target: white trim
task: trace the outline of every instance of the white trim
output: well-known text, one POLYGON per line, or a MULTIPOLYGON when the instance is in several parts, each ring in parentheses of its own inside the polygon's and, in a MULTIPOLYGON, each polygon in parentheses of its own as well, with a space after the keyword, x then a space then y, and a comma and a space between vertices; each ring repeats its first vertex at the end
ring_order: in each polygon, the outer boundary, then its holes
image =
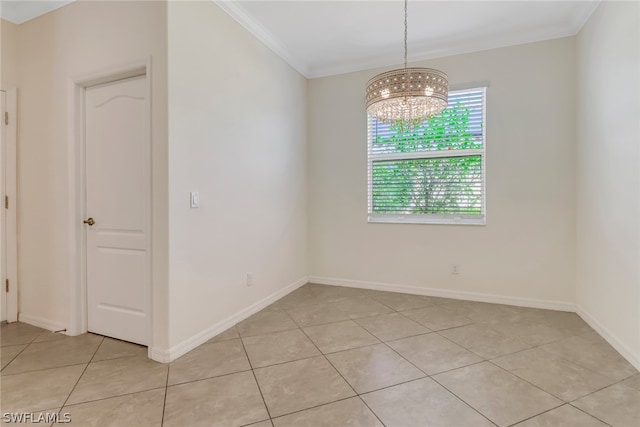
POLYGON ((63 323, 35 316, 19 313, 19 321, 25 323, 48 330, 56 332, 65 330, 65 327, 63 323))
POLYGON ((207 328, 174 346, 168 349, 162 349, 153 347, 149 347, 149 357, 157 362, 168 363, 173 361, 204 343, 224 331, 263 309, 291 292, 309 282, 308 277, 303 277, 284 288, 277 291, 257 302, 235 314, 207 328))
POLYGON ((212 0, 213 2, 258 40, 275 53, 280 58, 305 77, 310 78, 311 74, 307 64, 297 59, 278 41, 276 37, 261 24, 257 21, 250 17, 238 1, 220 0, 212 0))
POLYGON ((571 312, 575 312, 575 304, 568 302, 527 298, 462 291, 406 285, 364 281, 357 280, 333 278, 318 276, 309 276, 309 282, 313 283, 346 287, 412 294, 470 301, 493 303, 517 306, 571 312))
POLYGON ((621 342, 604 326, 592 316, 580 305, 576 305, 576 313, 591 327, 631 364, 637 369, 640 370, 640 354, 636 354, 627 346, 621 342))
MULTIPOLYGON (((84 118, 84 90, 88 87, 141 75, 146 75, 148 88, 150 128, 151 135, 151 119, 152 115, 151 94, 151 57, 146 59, 104 69, 71 78, 68 84, 68 134, 67 155, 68 160, 69 220, 68 224, 69 246, 70 307, 67 335, 78 335, 87 332, 88 328, 87 323, 86 256, 84 233, 86 229, 81 225, 85 214, 83 198, 84 192, 84 134, 83 130, 84 118)), ((149 299, 150 318, 149 325, 149 342, 153 337, 153 283, 152 281, 149 299)), ((151 264, 149 270, 150 277, 153 277, 151 264)), ((153 225, 151 221, 151 235, 153 235, 153 225)), ((149 147, 153 144, 150 138, 149 147)), ((150 242, 150 252, 153 246, 150 242)), ((149 256, 153 259, 153 252, 149 256)), ((150 200, 150 206, 154 203, 150 200)))
POLYGON ((367 221, 370 223, 383 223, 400 224, 404 223, 408 224, 461 225, 470 225, 481 226, 486 225, 486 219, 484 215, 478 216, 473 216, 451 215, 447 216, 443 215, 428 215, 408 214, 404 215, 376 214, 369 214, 367 221))
MULTIPOLYGON (((10 288, 6 296, 6 310, 5 317, 7 322, 14 322, 18 320, 18 294, 17 239, 17 89, 13 88, 5 90, 5 105, 6 111, 9 115, 9 124, 4 126, 4 117, 1 118, 4 131, 2 159, 2 183, 4 192, 0 198, 3 199, 5 195, 9 197, 9 209, 1 207, 4 220, 3 236, 4 244, 2 253, 3 261, 2 265, 3 269, 2 282, 3 288, 5 279, 9 280, 10 288)), ((4 204, 4 200, 0 200, 0 204, 4 204)))

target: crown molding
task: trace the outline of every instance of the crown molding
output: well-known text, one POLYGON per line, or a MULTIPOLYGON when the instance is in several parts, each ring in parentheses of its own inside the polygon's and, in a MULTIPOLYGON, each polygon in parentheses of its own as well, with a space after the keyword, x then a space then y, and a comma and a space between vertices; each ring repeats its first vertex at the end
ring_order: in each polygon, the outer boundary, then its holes
MULTIPOLYGON (((574 36, 576 33, 573 28, 551 27, 520 34, 507 40, 497 36, 480 38, 472 40, 440 40, 436 44, 447 47, 434 49, 432 43, 428 46, 415 46, 409 50, 409 64, 414 64, 423 61, 502 48, 574 36)), ((352 61, 347 64, 335 64, 319 67, 311 67, 306 78, 319 78, 348 73, 383 68, 400 67, 400 51, 384 53, 374 58, 366 58, 359 61, 352 61)))
MULTIPOLYGON (((268 30, 248 14, 238 1, 228 0, 213 0, 218 6, 276 54, 305 77, 309 79, 326 77, 354 72, 383 68, 390 68, 401 63, 400 51, 381 53, 375 57, 370 57, 346 62, 315 66, 297 58, 268 30)), ((430 41, 429 46, 413 46, 410 51, 410 62, 412 63, 439 58, 514 46, 524 44, 573 36, 577 34, 600 4, 602 0, 592 0, 592 7, 575 16, 570 24, 540 28, 512 36, 508 39, 498 36, 481 37, 470 40, 446 40, 430 41), (434 44, 446 47, 442 48, 433 48, 434 44)))
POLYGON ((305 77, 310 78, 308 66, 303 62, 298 60, 263 26, 258 22, 250 17, 242 7, 238 1, 228 0, 211 0, 237 22, 288 64, 305 77))

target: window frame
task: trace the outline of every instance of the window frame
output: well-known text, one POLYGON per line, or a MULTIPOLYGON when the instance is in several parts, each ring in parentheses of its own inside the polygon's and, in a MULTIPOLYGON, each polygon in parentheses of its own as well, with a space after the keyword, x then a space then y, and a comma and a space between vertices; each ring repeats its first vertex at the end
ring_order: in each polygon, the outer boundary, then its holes
POLYGON ((486 163, 487 149, 486 108, 487 84, 448 91, 450 95, 482 91, 482 149, 454 150, 439 150, 404 153, 382 153, 372 154, 373 137, 370 122, 370 116, 366 114, 367 138, 367 201, 368 205, 367 218, 367 223, 422 224, 461 225, 486 225, 487 210, 486 201, 486 163), (373 214, 373 163, 378 161, 424 159, 432 158, 469 157, 472 156, 481 156, 482 178, 481 184, 482 192, 482 216, 472 215, 448 215, 426 214, 373 214))

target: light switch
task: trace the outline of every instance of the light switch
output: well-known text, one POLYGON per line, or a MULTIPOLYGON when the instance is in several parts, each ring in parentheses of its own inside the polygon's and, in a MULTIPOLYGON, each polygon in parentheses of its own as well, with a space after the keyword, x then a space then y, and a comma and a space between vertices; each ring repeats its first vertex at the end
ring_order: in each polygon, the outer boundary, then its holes
POLYGON ((199 198, 199 193, 197 192, 190 192, 190 207, 193 208, 198 208, 199 206, 200 199, 199 198))

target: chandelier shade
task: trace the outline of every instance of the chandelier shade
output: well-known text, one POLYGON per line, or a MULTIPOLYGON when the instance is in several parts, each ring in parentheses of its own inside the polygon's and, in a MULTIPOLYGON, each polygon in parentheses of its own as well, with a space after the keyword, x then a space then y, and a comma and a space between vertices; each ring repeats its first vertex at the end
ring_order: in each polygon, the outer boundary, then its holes
POLYGON ((376 76, 368 82, 366 90, 366 105, 367 113, 384 122, 402 121, 407 122, 418 120, 437 115, 447 107, 448 91, 448 79, 446 74, 438 70, 427 68, 403 68, 386 72, 376 76))
POLYGON ((417 67, 407 68, 408 47, 407 38, 407 8, 408 0, 404 0, 404 68, 392 70, 378 75, 371 79, 367 84, 365 97, 367 114, 385 123, 399 122, 406 123, 411 127, 413 123, 437 115, 447 107, 448 97, 448 77, 444 72, 429 68, 417 67))

